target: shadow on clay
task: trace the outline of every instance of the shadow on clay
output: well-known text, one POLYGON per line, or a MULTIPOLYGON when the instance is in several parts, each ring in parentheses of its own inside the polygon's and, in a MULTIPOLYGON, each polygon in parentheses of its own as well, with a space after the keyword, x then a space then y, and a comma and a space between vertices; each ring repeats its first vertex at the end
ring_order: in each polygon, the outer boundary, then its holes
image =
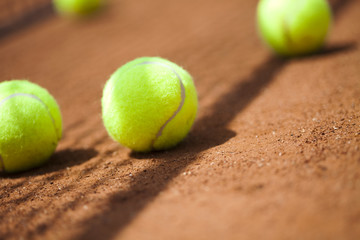
POLYGON ((197 159, 198 154, 206 150, 225 143, 237 134, 226 126, 249 104, 251 103, 285 66, 287 61, 276 57, 270 56, 257 68, 256 68, 248 78, 240 80, 238 84, 231 88, 232 90, 218 99, 212 107, 211 112, 197 121, 190 134, 179 146, 169 151, 165 151, 146 153, 138 153, 134 152, 130 153, 131 158, 144 159, 152 159, 153 163, 150 168, 134 174, 132 183, 129 191, 121 191, 111 196, 106 204, 110 210, 104 211, 97 215, 84 221, 85 231, 75 238, 80 239, 111 239, 122 229, 155 198, 158 194, 164 190, 169 182, 183 171, 189 165, 197 159))
POLYGON ((85 162, 98 155, 98 153, 95 149, 89 148, 91 149, 67 149, 58 151, 53 154, 50 158, 47 163, 40 167, 29 171, 12 174, 8 173, 3 173, 5 172, 0 173, 0 178, 19 178, 23 177, 36 176, 59 171, 68 167, 79 165, 85 162))
POLYGON ((45 19, 53 15, 54 15, 53 7, 52 6, 51 2, 48 2, 44 4, 40 5, 33 9, 24 9, 22 14, 15 11, 16 9, 16 1, 11 2, 9 1, 5 7, 9 9, 14 9, 13 18, 11 19, 7 19, 9 23, 10 24, 3 24, 0 28, 0 40, 5 37, 12 33, 25 28, 35 23, 45 19))
MULTIPOLYGON (((212 107, 211 112, 197 121, 193 129, 187 139, 174 149, 167 151, 155 152, 144 154, 132 152, 129 157, 140 159, 151 159, 153 163, 151 167, 133 174, 130 190, 119 191, 111 195, 104 204, 106 208, 95 215, 79 223, 83 228, 79 234, 73 238, 78 239, 112 239, 118 234, 138 216, 147 205, 153 201, 159 194, 167 188, 169 182, 184 171, 186 167, 195 161, 200 153, 206 150, 224 143, 236 135, 236 133, 227 127, 230 122, 250 104, 287 64, 290 60, 282 59, 274 57, 269 57, 256 68, 248 78, 239 80, 239 83, 232 87, 230 91, 218 99, 212 107)), ((50 172, 79 164, 89 159, 98 153, 94 150, 90 150, 90 153, 75 153, 70 150, 61 152, 52 159, 52 164, 37 172, 50 172), (79 160, 78 154, 84 158, 79 160), (61 162, 65 160, 65 164, 61 162)), ((325 56, 353 49, 356 45, 345 45, 339 46, 330 46, 315 56, 325 56)), ((338 10, 342 10, 347 3, 351 1, 337 1, 338 10)))
POLYGON ((347 42, 345 43, 339 43, 326 46, 320 50, 320 51, 307 56, 300 57, 299 59, 305 60, 311 58, 319 57, 323 57, 333 55, 342 53, 347 52, 353 51, 357 49, 357 43, 355 42, 347 42))

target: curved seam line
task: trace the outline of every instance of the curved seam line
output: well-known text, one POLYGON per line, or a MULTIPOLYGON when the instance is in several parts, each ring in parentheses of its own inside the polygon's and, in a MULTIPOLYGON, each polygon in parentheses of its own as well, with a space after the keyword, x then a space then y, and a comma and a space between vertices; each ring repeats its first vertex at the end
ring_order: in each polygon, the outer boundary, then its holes
POLYGON ((52 115, 51 114, 49 109, 47 105, 38 97, 32 94, 22 93, 16 93, 8 96, 2 100, 0 102, 0 106, 6 102, 8 100, 15 97, 19 96, 23 96, 32 98, 40 102, 46 109, 52 121, 54 129, 56 134, 57 140, 59 140, 58 129, 56 128, 55 121, 52 115))
MULTIPOLYGON (((173 114, 160 128, 154 139, 151 142, 151 149, 153 149, 153 147, 157 139, 161 136, 163 131, 169 122, 175 118, 176 116, 181 110, 184 104, 185 98, 185 89, 182 78, 181 77, 173 68, 165 64, 160 62, 150 61, 145 61, 143 62, 142 62, 130 67, 121 74, 122 75, 126 72, 130 71, 133 68, 137 66, 149 64, 154 64, 158 65, 163 66, 171 70, 176 76, 179 80, 181 91, 181 100, 179 106, 175 112, 173 114)), ((111 96, 113 96, 114 95, 115 87, 114 85, 111 90, 111 96)))
POLYGON ((154 147, 154 145, 157 139, 162 135, 163 131, 170 121, 174 119, 176 116, 181 110, 184 104, 185 98, 185 89, 182 78, 180 76, 173 68, 165 64, 160 62, 146 61, 141 63, 140 63, 133 66, 134 67, 140 65, 151 64, 155 64, 163 66, 171 70, 176 76, 179 80, 181 91, 181 100, 179 105, 177 109, 173 114, 160 128, 154 139, 152 140, 151 145, 152 150, 154 147))
POLYGON ((292 49, 294 45, 294 43, 290 33, 288 21, 287 21, 284 16, 284 20, 283 18, 282 21, 283 28, 282 28, 286 43, 287 46, 292 49))

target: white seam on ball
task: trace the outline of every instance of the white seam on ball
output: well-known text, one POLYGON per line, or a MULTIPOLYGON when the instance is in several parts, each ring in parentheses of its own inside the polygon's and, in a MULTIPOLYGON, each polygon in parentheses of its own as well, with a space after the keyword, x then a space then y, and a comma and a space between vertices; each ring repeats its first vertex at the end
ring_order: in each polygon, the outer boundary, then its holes
POLYGON ((181 77, 172 67, 160 62, 149 61, 145 61, 145 62, 140 63, 133 66, 134 67, 141 65, 148 64, 155 64, 166 67, 167 68, 171 70, 176 76, 179 80, 181 91, 181 101, 177 109, 173 114, 160 128, 154 139, 151 143, 151 148, 153 148, 155 143, 158 138, 162 135, 163 131, 170 121, 174 119, 176 116, 181 110, 184 104, 185 98, 185 89, 182 78, 181 77))
POLYGON ((46 109, 52 121, 57 138, 57 140, 59 140, 58 129, 56 128, 55 121, 49 110, 48 106, 38 97, 36 95, 25 93, 16 93, 8 96, 2 100, 0 102, 0 106, 6 102, 8 100, 15 97, 19 96, 23 96, 32 98, 40 102, 46 109))

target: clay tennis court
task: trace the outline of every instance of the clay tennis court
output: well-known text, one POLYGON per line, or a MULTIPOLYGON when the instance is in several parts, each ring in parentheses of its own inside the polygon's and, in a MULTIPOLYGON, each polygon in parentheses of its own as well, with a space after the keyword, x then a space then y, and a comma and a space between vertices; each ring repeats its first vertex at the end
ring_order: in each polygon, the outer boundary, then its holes
MULTIPOLYGON (((58 101, 62 112, 64 127, 64 135, 54 155, 45 166, 21 174, 0 174, 0 239, 269 239, 360 239, 360 0, 331 0, 334 16, 333 27, 325 47, 320 53, 306 57, 291 59, 276 58, 262 43, 257 34, 255 19, 257 1, 230 0, 134 1, 112 1, 97 15, 87 20, 70 20, 58 16, 52 11, 48 1, 33 1, 34 12, 4 25, 0 32, 0 81, 15 79, 28 79, 48 89, 58 101), (102 123, 100 101, 104 84, 115 70, 126 62, 141 56, 161 56, 179 64, 191 73, 198 91, 200 107, 196 121, 189 135, 182 143, 172 150, 142 154, 132 152, 112 140, 108 135, 102 123)), ((2 19, 10 18, 6 13, 7 5, 1 5, 2 19)), ((23 14, 20 4, 12 10, 23 14)))

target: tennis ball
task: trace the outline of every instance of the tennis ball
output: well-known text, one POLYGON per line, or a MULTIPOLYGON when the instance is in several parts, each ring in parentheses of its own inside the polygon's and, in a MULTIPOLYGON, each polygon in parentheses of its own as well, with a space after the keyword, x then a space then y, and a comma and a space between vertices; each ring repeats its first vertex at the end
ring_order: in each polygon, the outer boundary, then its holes
POLYGON ((38 166, 44 163, 53 153, 62 134, 62 123, 60 110, 54 98, 44 89, 37 85, 24 80, 14 80, 0 83, 0 170, 7 172, 17 172, 27 170, 38 166))
POLYGON ((260 0, 257 9, 257 21, 260 35, 267 45, 269 45, 277 54, 287 56, 295 56, 308 54, 314 52, 323 46, 331 24, 331 10, 326 0, 260 0))
POLYGON ((127 147, 135 151, 144 152, 155 150, 163 150, 173 147, 183 139, 188 134, 195 119, 198 107, 197 93, 192 78, 187 71, 175 64, 167 60, 157 57, 142 57, 129 62, 118 69, 110 78, 104 88, 102 100, 102 114, 105 127, 112 138, 127 147))
POLYGON ((104 0, 53 0, 54 8, 55 6, 56 11, 63 15, 82 16, 89 15, 93 13, 99 9, 103 4, 104 0))

